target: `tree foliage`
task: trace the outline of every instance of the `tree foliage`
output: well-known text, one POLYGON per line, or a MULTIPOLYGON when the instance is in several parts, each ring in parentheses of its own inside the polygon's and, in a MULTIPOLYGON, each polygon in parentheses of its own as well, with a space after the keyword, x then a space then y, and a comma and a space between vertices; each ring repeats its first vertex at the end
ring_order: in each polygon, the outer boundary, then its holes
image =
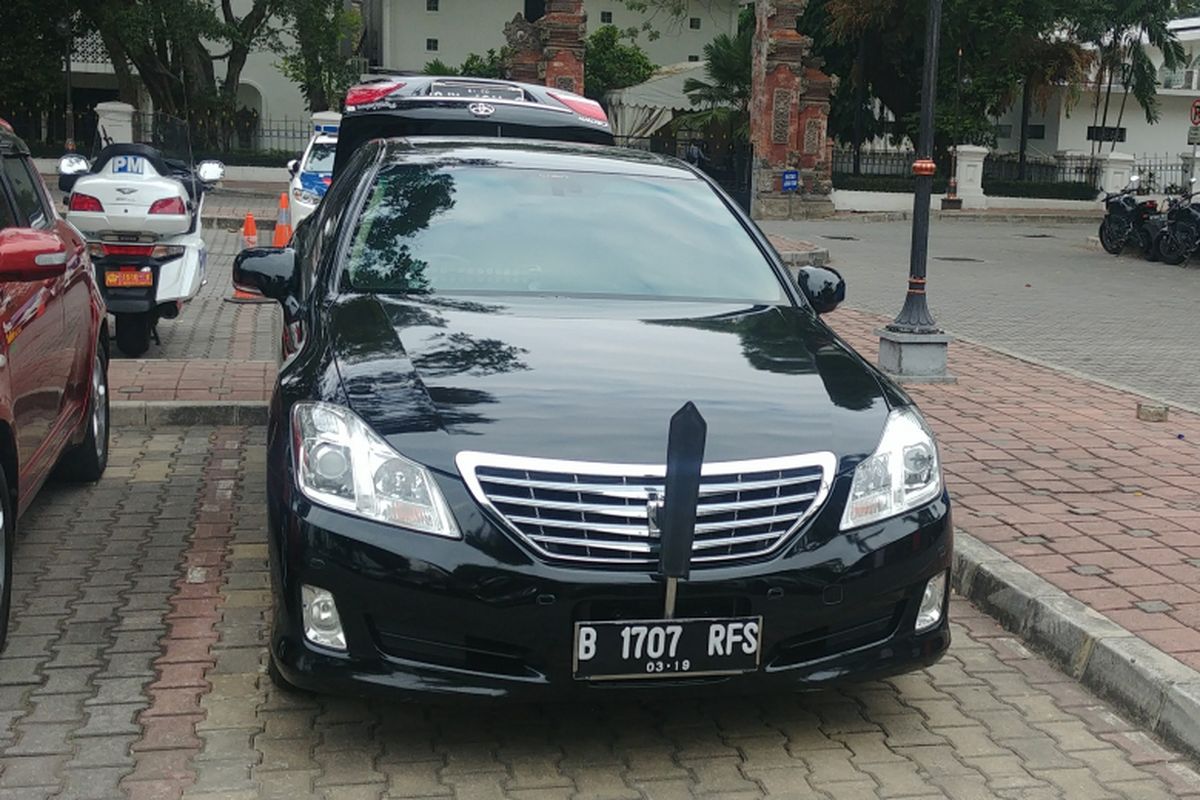
POLYGON ((740 15, 737 35, 720 34, 704 47, 704 62, 705 80, 687 78, 683 88, 691 103, 698 108, 683 121, 686 126, 705 126, 716 120, 728 124, 735 138, 744 140, 749 138, 749 114, 752 78, 752 46, 755 27, 753 9, 747 9, 740 15))
POLYGON ((593 99, 603 101, 605 94, 609 91, 639 84, 649 79, 657 68, 635 41, 622 42, 623 33, 613 25, 605 25, 596 29, 587 39, 585 51, 585 95, 593 99))
POLYGON ((506 64, 507 56, 507 47, 499 50, 489 49, 484 56, 471 52, 460 66, 454 67, 437 58, 428 62, 423 69, 423 74, 441 76, 458 76, 503 79, 507 76, 506 64))
POLYGON ((67 0, 9 0, 2 13, 4 30, 9 31, 0 47, 0 117, 16 113, 31 114, 45 110, 63 97, 65 86, 62 70, 65 51, 65 38, 56 31, 56 23, 68 17, 67 0))
POLYGON ((323 111, 338 106, 347 88, 359 77, 349 58, 346 45, 356 40, 362 25, 358 11, 346 7, 344 0, 286 0, 281 10, 291 36, 288 42, 281 40, 278 45, 281 72, 299 85, 310 111, 323 111))

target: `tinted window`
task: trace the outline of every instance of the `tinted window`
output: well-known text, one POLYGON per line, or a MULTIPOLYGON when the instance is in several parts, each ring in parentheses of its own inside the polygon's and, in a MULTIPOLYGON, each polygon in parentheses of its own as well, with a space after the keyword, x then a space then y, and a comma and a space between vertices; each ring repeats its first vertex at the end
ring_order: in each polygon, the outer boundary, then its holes
POLYGON ((47 216, 43 207, 41 193, 36 183, 38 179, 30 173, 26 160, 20 157, 5 157, 3 160, 5 173, 9 179, 18 213, 23 216, 31 227, 39 227, 46 222, 47 216))
POLYGON ((310 150, 306 161, 303 167, 303 171, 329 173, 333 172, 333 166, 336 149, 336 144, 330 143, 314 143, 310 150))
POLYGON ((16 223, 12 208, 2 186, 0 186, 0 229, 15 227, 16 223))
POLYGON ((772 303, 784 301, 783 289, 765 256, 717 195, 703 181, 578 172, 556 172, 488 167, 400 165, 381 170, 356 227, 346 266, 346 282, 353 289, 394 293, 467 292, 538 293, 745 300, 772 303))

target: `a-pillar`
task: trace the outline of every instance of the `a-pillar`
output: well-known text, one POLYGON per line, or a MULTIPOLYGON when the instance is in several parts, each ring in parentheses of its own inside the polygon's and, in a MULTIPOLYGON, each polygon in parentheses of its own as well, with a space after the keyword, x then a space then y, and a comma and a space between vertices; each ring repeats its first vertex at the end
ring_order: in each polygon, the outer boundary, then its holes
POLYGON ((105 101, 97 104, 96 109, 99 134, 106 142, 117 143, 130 143, 134 141, 133 130, 133 123, 134 107, 126 103, 115 101, 105 101))
POLYGON ((810 57, 812 39, 797 32, 797 20, 807 4, 807 0, 756 0, 756 28, 753 47, 752 93, 750 110, 751 138, 754 153, 752 215, 762 219, 793 219, 827 215, 833 212, 831 175, 832 147, 827 135, 827 124, 833 81, 819 69, 819 62, 810 57), (796 192, 783 192, 783 173, 797 170, 799 179, 796 192))
POLYGON ((543 48, 540 71, 545 85, 551 87, 580 94, 584 93, 584 56, 587 15, 583 8, 583 0, 547 0, 545 15, 535 23, 541 33, 541 40, 543 48))

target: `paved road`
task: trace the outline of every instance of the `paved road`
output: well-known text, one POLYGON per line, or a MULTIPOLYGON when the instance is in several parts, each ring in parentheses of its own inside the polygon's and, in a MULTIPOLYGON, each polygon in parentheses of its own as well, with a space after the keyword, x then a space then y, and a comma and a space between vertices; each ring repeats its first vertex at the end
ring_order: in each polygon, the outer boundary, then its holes
MULTIPOLYGON (((234 256, 242 249, 242 240, 238 233, 215 228, 206 228, 205 237, 209 250, 207 283, 194 300, 187 304, 177 319, 160 321, 158 328, 161 344, 151 343, 150 349, 141 357, 147 359, 193 359, 272 360, 275 356, 274 316, 280 314, 277 304, 236 304, 225 301, 232 291, 230 276, 234 256)), ((117 358, 125 357, 113 348, 117 358)))
POLYGON ((390 798, 753 798, 1055 798, 1151 800, 1200 796, 1200 776, 1193 765, 1159 745, 963 602, 954 602, 955 638, 951 653, 934 668, 905 677, 820 693, 670 703, 622 698, 587 704, 450 708, 291 695, 271 688, 261 670, 267 611, 262 429, 119 431, 108 475, 97 487, 50 486, 26 517, 16 553, 15 626, 0 668, 0 797, 44 798, 177 797, 235 800, 263 797, 390 798))
MULTIPOLYGON (((1200 269, 1173 267, 1128 256, 1116 258, 1084 246, 1097 227, 1093 223, 1038 226, 983 222, 933 221, 929 267, 929 303, 936 318, 949 332, 1195 408, 1200 408, 1200 269)), ((806 239, 830 248, 834 265, 842 271, 848 283, 848 305, 893 317, 902 304, 909 267, 910 223, 861 223, 839 220, 796 223, 763 223, 764 230, 806 239)))

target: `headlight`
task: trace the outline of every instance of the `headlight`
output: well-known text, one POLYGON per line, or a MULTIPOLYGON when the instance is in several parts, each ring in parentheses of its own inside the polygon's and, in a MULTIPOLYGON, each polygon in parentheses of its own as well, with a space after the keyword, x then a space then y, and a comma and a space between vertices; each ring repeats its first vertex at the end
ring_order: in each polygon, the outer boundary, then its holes
POLYGON ((341 406, 318 402, 296 403, 292 413, 292 429, 297 480, 304 495, 314 502, 372 520, 430 534, 460 539, 460 534, 444 499, 428 471, 422 466, 400 455, 351 411, 341 406))
POLYGON ((850 493, 840 526, 843 531, 891 517, 928 502, 942 492, 942 478, 936 445, 931 433, 917 410, 910 407, 894 410, 888 417, 880 443, 874 453, 858 465, 854 473, 850 493))
POLYGON ((299 188, 292 188, 292 195, 294 199, 307 205, 317 205, 321 198, 313 192, 299 188))

